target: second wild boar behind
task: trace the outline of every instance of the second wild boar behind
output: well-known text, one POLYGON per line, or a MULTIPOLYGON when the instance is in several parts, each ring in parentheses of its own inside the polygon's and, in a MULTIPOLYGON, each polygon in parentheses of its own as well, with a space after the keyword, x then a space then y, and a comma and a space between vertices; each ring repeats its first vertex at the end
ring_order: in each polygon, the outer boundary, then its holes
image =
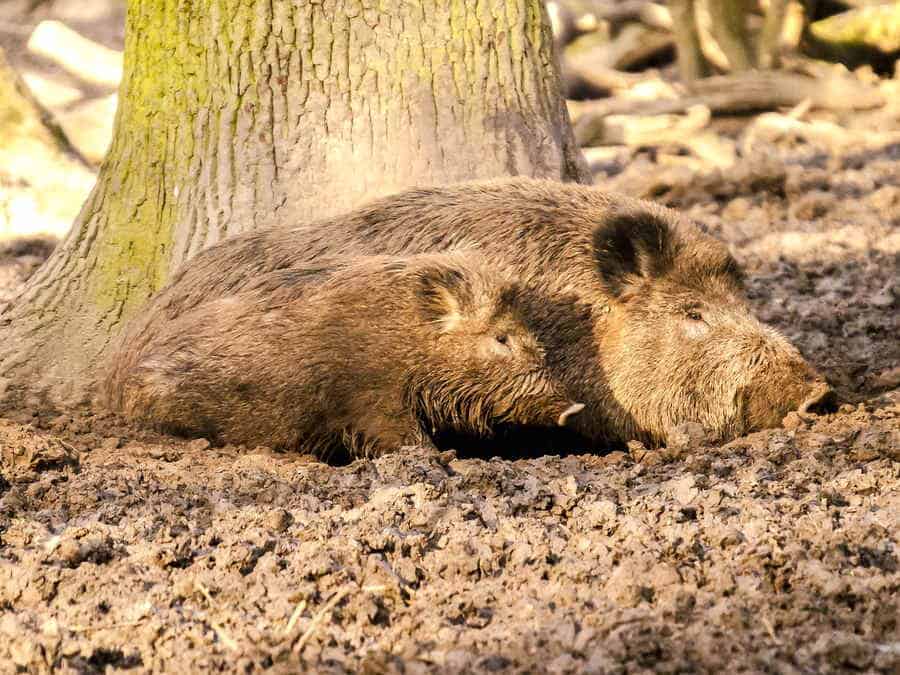
POLYGON ((125 336, 113 354, 104 392, 107 406, 132 419, 171 432, 209 437, 215 441, 303 450, 326 457, 336 452, 368 457, 406 445, 429 445, 434 431, 453 430, 486 436, 495 424, 563 425, 583 407, 565 396, 546 371, 543 348, 524 313, 542 304, 526 291, 485 266, 479 254, 464 252, 394 258, 364 256, 318 266, 298 266, 257 276, 253 288, 197 305, 171 321, 154 304, 125 336))

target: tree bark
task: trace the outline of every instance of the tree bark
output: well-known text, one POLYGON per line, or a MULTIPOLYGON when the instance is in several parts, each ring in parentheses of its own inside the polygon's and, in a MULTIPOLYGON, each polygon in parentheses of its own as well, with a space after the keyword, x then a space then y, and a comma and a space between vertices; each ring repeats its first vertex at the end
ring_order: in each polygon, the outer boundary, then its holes
POLYGON ((541 0, 384 0, 326 0, 322 3, 286 0, 133 0, 129 6, 124 73, 113 141, 96 186, 63 244, 27 284, 19 301, 0 316, 0 395, 8 405, 69 403, 89 398, 93 372, 113 336, 175 269, 200 250, 228 236, 262 226, 287 225, 348 210, 369 199, 415 185, 506 175, 527 175, 589 182, 588 170, 574 142, 559 84, 551 33, 541 0))

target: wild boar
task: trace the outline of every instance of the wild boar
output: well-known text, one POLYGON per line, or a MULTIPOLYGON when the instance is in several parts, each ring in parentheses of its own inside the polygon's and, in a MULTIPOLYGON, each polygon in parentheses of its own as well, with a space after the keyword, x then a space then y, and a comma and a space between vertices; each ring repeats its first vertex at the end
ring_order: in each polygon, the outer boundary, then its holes
POLYGON ((588 408, 577 420, 582 432, 600 441, 639 439, 651 444, 664 443, 670 430, 682 422, 697 422, 723 439, 778 424, 788 411, 817 407, 832 397, 829 386, 784 337, 755 319, 743 295, 742 272, 725 245, 680 214, 650 202, 602 192, 594 187, 522 178, 516 178, 410 190, 374 202, 351 213, 320 222, 257 231, 231 238, 200 253, 176 275, 168 289, 158 297, 154 309, 173 319, 203 300, 240 288, 252 288, 261 275, 330 256, 354 253, 399 255, 440 251, 476 245, 493 266, 503 269, 526 285, 573 296, 589 309, 590 330, 571 340, 566 331, 544 337, 555 344, 546 350, 554 375, 588 408))

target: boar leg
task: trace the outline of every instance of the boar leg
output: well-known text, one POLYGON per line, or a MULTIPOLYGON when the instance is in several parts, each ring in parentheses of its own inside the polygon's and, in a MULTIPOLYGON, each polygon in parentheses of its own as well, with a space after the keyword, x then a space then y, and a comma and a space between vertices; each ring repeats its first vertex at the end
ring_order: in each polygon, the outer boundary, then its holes
POLYGON ((436 451, 436 446, 421 424, 412 414, 401 418, 371 417, 358 421, 351 430, 343 434, 346 447, 352 457, 375 457, 405 446, 415 446, 436 451))

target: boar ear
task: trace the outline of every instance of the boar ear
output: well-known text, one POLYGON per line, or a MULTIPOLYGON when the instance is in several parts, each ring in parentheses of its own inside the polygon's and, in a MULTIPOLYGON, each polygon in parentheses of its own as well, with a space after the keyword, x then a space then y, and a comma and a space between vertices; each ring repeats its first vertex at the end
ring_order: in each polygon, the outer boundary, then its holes
POLYGON ((421 310, 426 321, 443 323, 445 331, 452 329, 461 318, 465 308, 470 302, 472 293, 470 281, 461 270, 443 265, 432 265, 417 271, 417 284, 416 294, 421 310))
POLYGON ((628 285, 641 279, 661 275, 672 265, 671 246, 673 234, 669 223, 659 216, 649 212, 624 212, 612 214, 594 230, 593 237, 594 254, 598 272, 607 291, 614 297, 620 296, 628 285))

